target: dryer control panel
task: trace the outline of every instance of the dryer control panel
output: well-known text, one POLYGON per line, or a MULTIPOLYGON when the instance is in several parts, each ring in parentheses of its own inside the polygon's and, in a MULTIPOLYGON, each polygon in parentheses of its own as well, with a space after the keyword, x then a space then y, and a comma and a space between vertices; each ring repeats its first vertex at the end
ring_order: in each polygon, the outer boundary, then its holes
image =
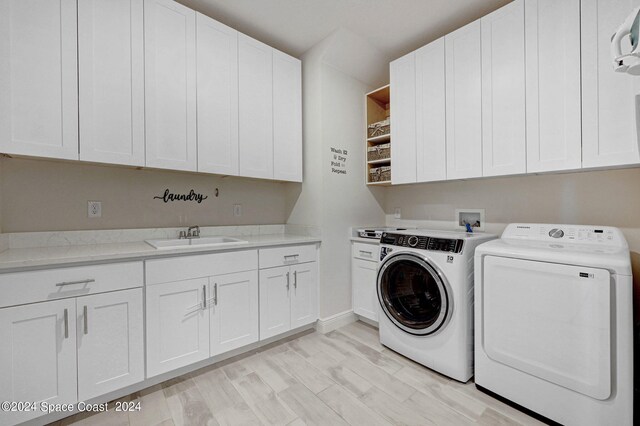
POLYGON ((626 246, 626 240, 618 228, 604 226, 566 225, 540 224, 510 224, 505 230, 502 235, 502 239, 519 239, 554 242, 568 242, 578 244, 598 244, 610 246, 622 247, 626 246))

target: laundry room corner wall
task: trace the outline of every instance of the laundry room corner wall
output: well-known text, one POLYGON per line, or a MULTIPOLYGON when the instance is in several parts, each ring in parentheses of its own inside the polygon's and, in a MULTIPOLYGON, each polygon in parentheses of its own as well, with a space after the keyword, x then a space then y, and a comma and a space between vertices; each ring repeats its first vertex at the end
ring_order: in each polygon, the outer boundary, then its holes
POLYGON ((388 80, 388 59, 359 36, 343 30, 339 30, 303 55, 304 182, 299 188, 289 187, 288 197, 289 217, 287 223, 292 230, 309 230, 320 234, 322 238, 320 253, 320 318, 324 319, 351 310, 350 252, 349 227, 361 225, 376 225, 384 223, 384 191, 380 188, 369 189, 364 184, 365 93, 388 80))

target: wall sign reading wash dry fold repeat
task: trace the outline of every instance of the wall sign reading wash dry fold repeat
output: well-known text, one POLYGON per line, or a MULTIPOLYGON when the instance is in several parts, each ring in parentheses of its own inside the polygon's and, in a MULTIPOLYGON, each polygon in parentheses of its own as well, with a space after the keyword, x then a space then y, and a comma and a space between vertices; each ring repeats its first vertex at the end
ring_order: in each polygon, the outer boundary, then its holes
POLYGON ((331 172, 337 174, 341 174, 346 175, 347 173, 346 164, 348 151, 345 149, 339 149, 334 147, 330 147, 331 155, 331 172))
MULTIPOLYGON (((200 204, 204 200, 208 199, 208 196, 200 193, 196 193, 192 188, 188 194, 183 194, 173 193, 167 188, 162 196, 154 196, 153 199, 161 199, 166 203, 176 201, 194 201, 200 204)), ((215 192, 217 198, 218 194, 218 189, 216 188, 215 192)))

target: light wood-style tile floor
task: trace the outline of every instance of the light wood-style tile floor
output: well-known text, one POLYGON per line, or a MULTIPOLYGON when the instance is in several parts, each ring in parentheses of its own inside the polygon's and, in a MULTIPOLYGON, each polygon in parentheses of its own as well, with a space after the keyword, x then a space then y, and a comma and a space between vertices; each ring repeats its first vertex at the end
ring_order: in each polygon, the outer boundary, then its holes
POLYGON ((123 398, 124 400, 141 402, 141 411, 130 413, 105 412, 89 416, 80 414, 61 421, 56 425, 198 425, 478 425, 525 425, 542 424, 525 414, 478 391, 472 382, 461 384, 423 367, 381 346, 376 329, 358 321, 328 334, 312 332, 188 374, 123 398))

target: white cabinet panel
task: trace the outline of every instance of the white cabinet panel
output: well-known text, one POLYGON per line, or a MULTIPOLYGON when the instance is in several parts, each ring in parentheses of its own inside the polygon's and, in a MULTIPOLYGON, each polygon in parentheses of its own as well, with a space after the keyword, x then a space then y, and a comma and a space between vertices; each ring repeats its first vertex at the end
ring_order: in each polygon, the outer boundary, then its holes
POLYGON ((210 355, 214 356, 259 341, 258 271, 252 271, 239 273, 219 276, 210 278, 210 298, 207 304, 211 312, 210 349, 210 355))
POLYGON ((276 50, 273 50, 273 159, 274 179, 287 181, 302 182, 302 98, 301 61, 276 50))
POLYGON ((447 164, 447 179, 482 177, 482 105, 481 98, 482 90, 481 67, 481 28, 480 21, 476 21, 460 29, 445 36, 446 62, 446 98, 447 106, 446 110, 447 164))
POLYGON ((582 92, 583 96, 582 111, 583 140, 582 167, 600 167, 639 163, 640 157, 638 146, 638 97, 640 90, 640 80, 637 76, 613 72, 610 55, 610 38, 634 8, 640 6, 640 0, 581 0, 582 56, 582 92))
MULTIPOLYGON (((0 384, 0 400, 5 401, 19 401, 46 402, 51 404, 72 403, 77 402, 76 344, 75 299, 67 299, 0 309, 0 384)), ((0 411, 0 424, 15 424, 43 414, 38 410, 34 412, 11 413, 0 411)))
POLYGON ((80 160, 139 166, 145 166, 144 117, 144 79, 143 0, 82 0, 78 4, 79 99, 80 137, 80 160))
POLYGON ((152 377, 193 363, 209 357, 209 311, 204 308, 204 299, 207 295, 208 278, 197 279, 160 284, 146 287, 147 377, 152 377))
MULTIPOLYGON (((415 89, 416 99, 415 107, 416 115, 416 147, 415 156, 417 163, 417 182, 424 182, 437 181, 446 179, 446 119, 445 42, 443 37, 420 49, 415 52, 416 71, 416 85, 415 89)), ((392 155, 395 151, 396 144, 394 139, 392 155)), ((397 172, 394 167, 392 175, 397 172)))
POLYGON ((146 166, 152 167, 192 171, 197 170, 196 123, 196 16, 194 11, 171 0, 145 0, 145 93, 146 137, 146 166))
POLYGON ((238 175, 238 32, 202 14, 197 13, 197 89, 198 171, 230 175, 238 175))
POLYGON ((290 290, 292 283, 292 279, 289 267, 285 266, 276 268, 260 270, 260 341, 291 330, 290 290))
POLYGON ((353 305, 354 313, 373 321, 378 321, 378 303, 376 286, 377 284, 377 262, 368 261, 357 259, 352 259, 352 275, 353 297, 353 305))
POLYGON ((317 262, 312 262, 289 267, 293 286, 291 290, 291 327, 292 329, 313 323, 317 320, 318 316, 317 276, 317 262))
POLYGON ((78 159, 77 4, 75 0, 30 0, 1 0, 0 8, 0 151, 5 153, 67 159, 78 159))
POLYGON ((527 133, 527 173, 575 169, 581 168, 582 138, 581 122, 580 47, 580 0, 525 0, 525 13, 527 133))
POLYGON ((416 183, 416 56, 413 52, 390 63, 390 81, 391 89, 390 94, 391 112, 391 135, 392 147, 391 152, 392 184, 416 183))
POLYGON ((512 174, 521 174, 526 172, 526 135, 525 112, 525 54, 524 31, 524 0, 516 0, 481 19, 482 61, 482 114, 483 176, 496 176, 512 174))
POLYGON ((239 33, 238 40, 239 92, 239 122, 240 176, 272 179, 274 174, 273 163, 273 87, 272 48, 245 35, 239 33))
POLYGON ((144 342, 142 289, 135 289, 76 298, 78 361, 78 400, 87 400, 117 390, 144 380, 144 342))

